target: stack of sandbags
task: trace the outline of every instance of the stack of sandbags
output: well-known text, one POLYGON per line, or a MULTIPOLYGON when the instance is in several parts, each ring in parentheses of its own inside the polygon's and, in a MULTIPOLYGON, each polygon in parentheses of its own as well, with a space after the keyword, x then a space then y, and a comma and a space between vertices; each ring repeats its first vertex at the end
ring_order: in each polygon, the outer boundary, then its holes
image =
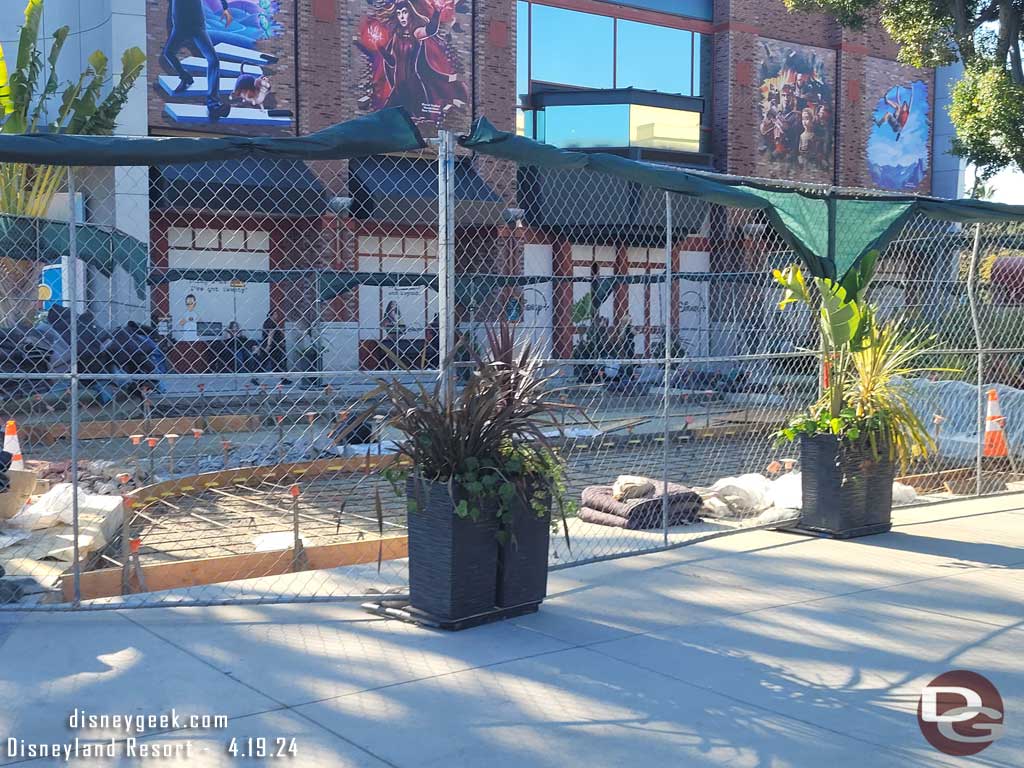
MULTIPOLYGON (((24 549, 21 555, 37 560, 56 560, 68 562, 73 560, 74 541, 73 526, 73 492, 71 484, 59 483, 5 522, 8 528, 31 532, 25 540, 12 543, 9 549, 24 549)), ((79 554, 82 558, 104 546, 116 536, 123 520, 124 508, 121 497, 91 494, 78 491, 78 536, 79 554)))
POLYGON ((664 482, 645 478, 622 477, 614 486, 590 486, 582 490, 582 503, 577 517, 586 522, 635 530, 640 530, 661 528, 663 521, 663 502, 666 494, 668 498, 668 526, 677 525, 697 521, 702 510, 702 498, 687 486, 671 483, 666 486, 664 482))

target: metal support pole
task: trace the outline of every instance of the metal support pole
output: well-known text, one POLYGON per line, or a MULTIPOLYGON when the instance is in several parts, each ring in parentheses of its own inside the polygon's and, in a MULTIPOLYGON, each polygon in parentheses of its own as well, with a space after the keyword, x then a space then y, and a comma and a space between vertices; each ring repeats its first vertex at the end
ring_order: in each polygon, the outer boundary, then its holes
POLYGON ((662 297, 663 340, 664 352, 663 391, 663 484, 662 511, 663 537, 664 543, 668 545, 669 509, 668 492, 669 474, 670 402, 669 393, 671 374, 672 342, 671 321, 672 314, 670 307, 672 292, 673 260, 673 224, 671 200, 671 193, 665 191, 665 221, 666 225, 665 242, 665 270, 662 297))
POLYGON ((79 546, 79 477, 78 466, 79 444, 79 418, 78 339, 78 296, 79 288, 77 284, 77 229, 75 200, 76 190, 74 171, 70 165, 67 170, 67 181, 69 201, 69 243, 67 283, 71 309, 70 322, 70 434, 71 444, 70 448, 72 497, 73 575, 73 607, 79 607, 81 600, 81 568, 79 546))
POLYGON ((985 402, 983 390, 984 368, 981 332, 978 314, 976 291, 976 273, 981 241, 981 225, 976 223, 967 281, 968 298, 972 324, 975 336, 977 355, 977 420, 978 430, 976 452, 976 495, 980 496, 982 492, 982 474, 985 419, 985 402))
POLYGON ((438 137, 438 355, 439 373, 442 383, 441 392, 446 401, 450 400, 453 389, 453 380, 451 368, 454 345, 454 327, 455 323, 454 298, 455 224, 454 216, 455 202, 454 187, 455 165, 454 132, 441 130, 438 137))

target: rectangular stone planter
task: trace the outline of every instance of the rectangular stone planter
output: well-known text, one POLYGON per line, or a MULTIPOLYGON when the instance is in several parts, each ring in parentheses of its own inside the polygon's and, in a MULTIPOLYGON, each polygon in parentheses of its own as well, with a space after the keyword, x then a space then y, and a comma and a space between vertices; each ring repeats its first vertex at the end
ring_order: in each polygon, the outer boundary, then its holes
POLYGON ((801 439, 802 510, 798 530, 839 538, 850 538, 884 532, 891 529, 892 489, 895 471, 887 445, 878 445, 878 457, 874 456, 868 440, 861 440, 853 443, 828 435, 816 435, 801 439))
POLYGON ((496 603, 497 541, 498 523, 493 509, 483 510, 478 521, 459 517, 454 510, 462 496, 458 486, 452 499, 447 484, 409 478, 407 482, 407 497, 416 502, 416 508, 408 514, 408 542, 410 597, 411 607, 440 621, 452 622, 494 610, 496 603))
POLYGON ((532 506, 517 498, 512 511, 512 520, 504 542, 499 545, 497 580, 497 605, 502 608, 531 604, 538 605, 546 596, 551 519, 550 500, 546 514, 539 518, 532 506))

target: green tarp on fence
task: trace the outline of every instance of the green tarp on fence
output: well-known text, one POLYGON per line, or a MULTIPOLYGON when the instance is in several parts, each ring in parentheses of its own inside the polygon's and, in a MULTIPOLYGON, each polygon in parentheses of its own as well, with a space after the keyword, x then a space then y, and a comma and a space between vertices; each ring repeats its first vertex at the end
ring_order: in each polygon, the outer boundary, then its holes
POLYGON ((483 117, 475 123, 469 135, 459 138, 462 147, 527 166, 550 168, 576 168, 609 175, 724 206, 761 211, 814 275, 842 280, 869 250, 884 248, 898 232, 903 223, 916 214, 951 222, 1024 221, 1024 207, 970 200, 947 200, 907 195, 860 196, 828 191, 793 190, 691 172, 678 167, 637 161, 605 153, 586 153, 563 150, 497 129, 483 117))
POLYGON ((69 166, 138 166, 171 165, 200 162, 217 162, 258 157, 309 161, 347 159, 391 152, 411 151, 424 147, 425 142, 406 112, 398 108, 390 108, 329 127, 305 136, 276 138, 235 136, 203 138, 86 136, 51 134, 0 135, 0 162, 69 166))
MULTIPOLYGON (((76 252, 79 259, 89 266, 108 276, 112 275, 115 267, 121 267, 131 276, 138 296, 143 298, 149 269, 147 244, 125 234, 88 224, 76 225, 76 252)), ((27 260, 48 264, 56 264, 70 252, 69 239, 69 225, 65 222, 43 219, 0 215, 0 257, 19 260, 27 260)))

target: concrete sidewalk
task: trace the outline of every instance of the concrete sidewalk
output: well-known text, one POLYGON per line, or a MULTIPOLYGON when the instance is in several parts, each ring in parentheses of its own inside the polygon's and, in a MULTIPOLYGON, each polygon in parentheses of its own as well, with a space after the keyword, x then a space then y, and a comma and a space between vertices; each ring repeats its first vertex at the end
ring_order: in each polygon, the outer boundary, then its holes
MULTIPOLYGON (((662 553, 553 572, 548 600, 537 615, 451 635, 369 617, 350 604, 158 609, 72 615, 0 614, 0 765, 22 759, 8 754, 8 738, 24 744, 125 737, 124 730, 70 730, 67 717, 78 707, 88 714, 227 715, 227 729, 184 728, 147 733, 133 746, 190 747, 194 764, 238 764, 227 751, 231 738, 245 752, 248 737, 266 737, 268 751, 296 746, 295 766, 790 766, 1024 765, 1024 495, 898 510, 894 532, 847 543, 768 532, 745 533, 662 553), (953 668, 971 670, 987 676, 1003 694, 1006 735, 975 758, 947 758, 926 743, 914 717, 922 685, 953 668)), ((118 744, 120 757, 88 764, 135 764, 118 744)), ((171 757, 148 764, 184 764, 171 757)))

